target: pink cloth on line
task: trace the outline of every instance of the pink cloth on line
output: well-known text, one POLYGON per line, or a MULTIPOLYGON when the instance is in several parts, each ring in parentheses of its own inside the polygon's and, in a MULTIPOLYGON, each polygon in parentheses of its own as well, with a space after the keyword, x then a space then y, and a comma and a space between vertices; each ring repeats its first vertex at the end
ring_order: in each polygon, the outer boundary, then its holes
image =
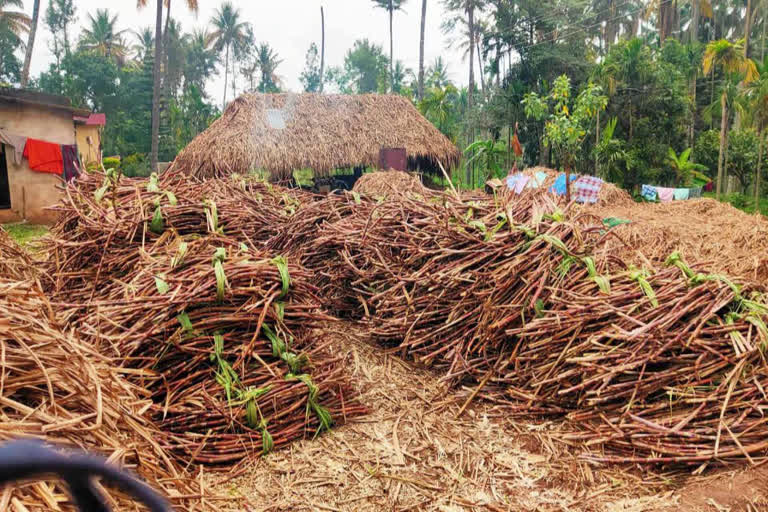
POLYGON ((515 185, 515 189, 514 190, 516 194, 521 194, 523 191, 526 185, 530 179, 530 177, 526 175, 521 175, 517 181, 515 185))
POLYGON ((674 197, 674 189, 670 188, 656 187, 657 192, 660 202, 671 202, 674 197))

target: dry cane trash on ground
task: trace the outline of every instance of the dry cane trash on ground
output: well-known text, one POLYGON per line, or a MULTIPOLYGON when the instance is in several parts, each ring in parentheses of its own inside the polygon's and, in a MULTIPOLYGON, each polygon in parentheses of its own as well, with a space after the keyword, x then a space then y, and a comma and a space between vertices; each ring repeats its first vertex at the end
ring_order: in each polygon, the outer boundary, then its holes
POLYGON ((575 454, 594 465, 620 461, 656 471, 761 462, 768 452, 763 415, 768 381, 762 355, 767 338, 765 290, 760 284, 710 271, 708 265, 674 252, 648 266, 605 248, 621 240, 615 231, 607 231, 593 212, 571 208, 545 194, 487 196, 434 194, 427 199, 406 194, 373 201, 358 193, 318 197, 236 176, 197 183, 179 178, 136 180, 96 172, 85 176, 58 207, 60 219, 46 243, 50 253, 40 279, 60 315, 91 345, 107 356, 118 356, 130 381, 146 388, 153 402, 145 411, 164 432, 158 436, 160 450, 185 461, 221 464, 256 455, 294 439, 310 439, 333 422, 337 424, 366 412, 345 358, 326 337, 312 335, 318 323, 341 326, 332 317, 347 317, 373 341, 438 372, 447 386, 468 389, 462 414, 472 402, 488 404, 508 415, 568 420, 549 437, 575 447, 575 454))

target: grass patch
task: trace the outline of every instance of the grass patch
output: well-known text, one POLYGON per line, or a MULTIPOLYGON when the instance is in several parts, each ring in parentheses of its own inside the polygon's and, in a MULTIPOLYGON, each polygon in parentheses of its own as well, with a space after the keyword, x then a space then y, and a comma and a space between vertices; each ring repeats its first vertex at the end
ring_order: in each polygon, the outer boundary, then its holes
POLYGON ((3 229, 20 245, 25 248, 31 243, 48 233, 49 228, 45 226, 23 223, 15 223, 13 224, 7 224, 3 225, 3 229))

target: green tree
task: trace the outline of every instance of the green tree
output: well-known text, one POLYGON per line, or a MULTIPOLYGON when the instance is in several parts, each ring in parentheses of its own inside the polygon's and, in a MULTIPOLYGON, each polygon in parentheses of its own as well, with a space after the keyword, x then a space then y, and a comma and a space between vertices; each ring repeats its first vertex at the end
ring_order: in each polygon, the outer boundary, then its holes
POLYGON ((761 171, 762 160, 765 140, 765 129, 768 122, 768 58, 756 66, 758 74, 747 86, 747 95, 749 99, 750 109, 756 129, 756 133, 759 140, 757 162, 755 172, 754 201, 757 209, 759 202, 761 171))
POLYGON ((345 55, 344 69, 347 81, 353 83, 353 91, 358 94, 378 92, 381 83, 386 83, 387 59, 381 46, 371 43, 368 39, 356 40, 353 46, 345 55))
POLYGON ((154 35, 152 27, 144 27, 142 30, 133 32, 134 38, 136 39, 136 43, 131 48, 132 51, 136 60, 140 62, 144 60, 149 55, 153 53, 154 49, 154 35))
POLYGON ((437 57, 427 69, 426 74, 426 86, 429 88, 444 88, 452 83, 449 78, 447 65, 442 57, 437 57))
POLYGON ((44 21, 47 27, 53 36, 50 48, 56 59, 59 65, 63 55, 70 53, 69 27, 75 22, 75 17, 76 9, 74 5, 74 0, 51 0, 46 10, 44 21))
POLYGON ((667 163, 674 173, 675 185, 689 185, 693 175, 693 171, 706 171, 707 169, 704 165, 693 162, 689 160, 691 153, 691 148, 687 148, 679 155, 670 147, 668 150, 667 163))
POLYGON ((88 14, 87 26, 83 29, 80 41, 80 47, 84 50, 113 59, 118 65, 122 64, 124 58, 127 54, 127 50, 123 37, 125 30, 116 30, 118 15, 111 16, 108 9, 96 9, 96 15, 88 14))
POLYGON ((268 43, 261 43, 258 47, 256 52, 258 65, 260 72, 260 81, 258 86, 258 90, 263 93, 275 93, 280 91, 279 83, 280 79, 277 73, 277 68, 282 62, 277 53, 268 43))
POLYGON ((22 0, 0 0, 0 82, 6 81, 13 82, 19 79, 20 75, 20 63, 15 54, 16 49, 23 46, 21 36, 30 30, 31 20, 26 14, 19 10, 13 10, 23 8, 22 0))
POLYGON ((390 51, 389 64, 390 62, 390 90, 394 92, 395 86, 394 64, 393 41, 393 18, 394 12, 402 9, 407 0, 371 0, 374 2, 375 6, 387 10, 389 14, 390 51))
POLYGON ((226 108, 226 101, 230 60, 230 54, 235 47, 240 47, 246 39, 246 31, 248 23, 241 20, 241 11, 230 2, 226 1, 217 9, 211 21, 214 30, 210 35, 210 40, 217 52, 225 51, 225 57, 224 61, 225 71, 224 94, 222 104, 222 109, 226 108))
POLYGON ((319 53, 317 46, 313 41, 310 46, 306 54, 305 61, 305 67, 300 76, 300 80, 304 88, 304 92, 319 92, 321 83, 319 53))
POLYGON ((456 97, 458 96, 458 91, 453 85, 449 84, 443 88, 435 87, 429 89, 426 93, 424 99, 419 102, 418 107, 421 113, 429 120, 444 134, 450 138, 453 138, 450 122, 454 114, 456 97))
MULTIPOLYGON (((751 82, 757 75, 757 70, 753 61, 744 56, 743 43, 739 41, 734 43, 721 39, 709 43, 706 48, 702 63, 703 73, 706 75, 718 68, 725 74, 737 74, 742 76, 745 83, 751 82)), ((726 91, 724 87, 721 92, 721 115, 720 152, 718 162, 718 168, 716 192, 716 197, 719 201, 722 188, 722 183, 724 179, 724 172, 723 159, 725 151, 728 114, 728 105, 726 91)))
POLYGON ((604 110, 607 104, 607 97, 601 94, 601 88, 591 82, 578 96, 571 106, 571 83, 567 75, 562 75, 555 80, 551 93, 544 99, 534 92, 528 93, 523 100, 527 116, 537 119, 547 118, 544 137, 545 144, 550 145, 555 149, 564 165, 566 177, 566 199, 570 203, 570 171, 575 154, 583 142, 588 127, 599 111, 604 110), (550 114, 548 102, 552 104, 552 111, 550 114))
POLYGON ((210 46, 211 37, 207 30, 203 29, 196 29, 192 33, 187 35, 186 40, 187 47, 186 52, 186 58, 184 70, 184 78, 185 88, 193 86, 197 89, 198 93, 205 98, 205 85, 209 77, 215 72, 218 61, 217 52, 210 46))

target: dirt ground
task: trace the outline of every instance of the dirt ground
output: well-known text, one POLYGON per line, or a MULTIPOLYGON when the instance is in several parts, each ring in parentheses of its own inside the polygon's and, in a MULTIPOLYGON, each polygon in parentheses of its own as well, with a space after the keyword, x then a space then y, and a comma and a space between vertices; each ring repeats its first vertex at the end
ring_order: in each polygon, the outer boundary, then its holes
POLYGON ((218 500, 205 504, 221 510, 281 511, 296 510, 361 511, 396 511, 419 510, 448 512, 471 511, 599 511, 603 512, 768 510, 768 469, 755 468, 695 476, 646 473, 630 468, 597 468, 588 466, 551 437, 559 422, 536 422, 510 418, 499 408, 491 404, 474 402, 457 418, 472 390, 448 390, 430 371, 416 368, 356 337, 351 326, 341 326, 335 336, 338 351, 348 354, 350 368, 372 413, 315 439, 301 442, 262 458, 244 462, 228 474, 204 474, 207 494, 237 498, 234 505, 218 500))

